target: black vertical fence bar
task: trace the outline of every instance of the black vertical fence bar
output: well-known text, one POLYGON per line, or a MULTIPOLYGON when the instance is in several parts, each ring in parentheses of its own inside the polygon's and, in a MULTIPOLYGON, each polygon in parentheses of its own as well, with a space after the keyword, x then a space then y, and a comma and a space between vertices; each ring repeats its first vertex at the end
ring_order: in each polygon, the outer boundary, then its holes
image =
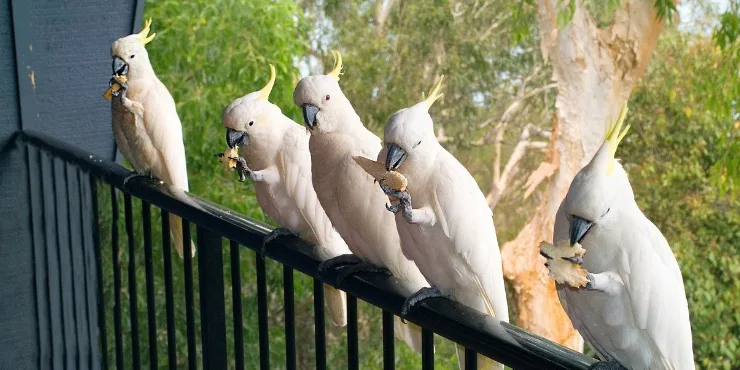
POLYGON ((238 243, 234 241, 230 241, 231 278, 232 286, 232 297, 233 313, 235 361, 236 370, 244 370, 244 352, 243 329, 242 303, 241 290, 240 267, 240 252, 238 243))
POLYGON ((266 261, 259 253, 255 253, 257 282, 258 300, 258 319, 259 341, 260 369, 265 370, 269 370, 269 342, 267 302, 266 261))
POLYGON ((166 322, 167 332, 167 342, 168 364, 169 369, 173 370, 177 369, 177 358, 176 335, 174 309, 173 284, 172 281, 172 262, 170 240, 170 235, 169 214, 166 210, 161 210, 162 249, 164 270, 165 290, 166 322))
POLYGON ((111 194, 111 211, 112 215, 111 226, 111 238, 112 250, 113 272, 114 296, 114 327, 116 359, 116 363, 117 369, 123 369, 123 354, 122 331, 121 302, 121 285, 120 256, 118 243, 119 239, 118 223, 119 215, 119 211, 116 187, 110 186, 111 194))
POLYGON ((193 370, 197 368, 196 348, 195 327, 194 302, 193 279, 192 253, 189 253, 188 248, 184 248, 189 244, 190 238, 190 224, 186 219, 182 219, 183 244, 184 270, 185 283, 186 313, 187 338, 188 360, 189 369, 193 370))
POLYGON ((314 287, 314 302, 315 324, 315 352, 316 370, 326 370, 326 346, 325 325, 324 302, 324 286, 322 282, 317 279, 313 279, 314 287))
POLYGON ((286 349, 286 366, 287 370, 296 370, 296 349, 295 326, 294 286, 294 278, 293 269, 285 265, 283 267, 283 277, 284 283, 283 287, 284 301, 286 349))
POLYGON ((101 360, 99 356, 100 340, 98 333, 99 328, 97 326, 99 318, 103 313, 98 311, 97 302, 97 292, 98 282, 96 273, 97 267, 95 248, 95 240, 94 231, 97 226, 93 221, 93 214, 92 193, 89 176, 84 170, 78 169, 78 181, 80 185, 80 203, 81 209, 80 216, 81 234, 83 238, 82 248, 83 252, 85 276, 85 290, 86 296, 85 308, 89 341, 90 345, 88 353, 88 360, 91 369, 96 370, 101 369, 101 360))
MULTIPOLYGON (((58 245, 56 238, 56 220, 55 216, 56 210, 54 181, 42 181, 42 206, 44 210, 44 224, 46 259, 47 285, 48 318, 50 318, 49 333, 48 333, 52 346, 51 356, 52 368, 64 368, 64 346, 63 327, 60 300, 61 288, 57 263, 58 245)), ((48 179, 53 177, 53 163, 49 154, 45 152, 40 152, 39 156, 42 179, 48 179)))
POLYGON ((74 218, 75 228, 72 239, 73 269, 76 283, 79 288, 76 292, 76 312, 78 324, 79 356, 79 368, 93 369, 91 358, 93 339, 90 335, 89 326, 94 325, 90 318, 88 310, 88 284, 89 280, 87 271, 89 267, 86 257, 88 242, 86 242, 85 224, 86 216, 84 187, 81 177, 81 170, 76 166, 69 165, 67 171, 73 185, 69 188, 70 208, 70 223, 74 218), (76 197, 76 202, 71 201, 76 197))
POLYGON ((67 368, 77 368, 76 357, 77 337, 74 313, 74 286, 71 269, 71 254, 69 236, 70 231, 69 226, 67 188, 66 164, 60 159, 53 156, 53 178, 55 191, 57 235, 58 258, 57 263, 61 285, 61 297, 63 332, 65 352, 64 357, 67 368))
POLYGON ((44 218, 47 213, 44 207, 43 193, 43 176, 40 150, 27 145, 28 169, 29 173, 28 184, 31 196, 31 201, 34 251, 34 274, 36 281, 36 304, 38 324, 39 354, 39 361, 37 365, 41 368, 52 368, 52 344, 50 304, 48 297, 49 288, 48 281, 47 252, 45 247, 47 242, 44 232, 44 218))
POLYGON ((422 370, 434 370, 434 333, 427 329, 422 329, 422 370))
POLYGON ((78 167, 69 163, 65 162, 65 179, 67 183, 68 220, 69 234, 70 260, 69 268, 72 275, 72 283, 74 288, 73 303, 77 342, 76 344, 77 350, 77 368, 90 370, 93 366, 90 362, 90 355, 91 343, 88 328, 89 322, 87 312, 86 270, 84 241, 82 191, 78 167))
POLYGON ((465 348, 465 370, 477 370, 478 368, 477 361, 478 357, 476 352, 467 348, 465 348))
POLYGON ((347 343, 348 369, 353 370, 359 370, 359 359, 358 336, 357 307, 357 297, 347 294, 347 343))
POLYGON ((219 370, 227 368, 226 329, 225 304, 225 295, 223 269, 222 241, 221 236, 202 227, 197 227, 197 239, 199 250, 198 260, 199 272, 199 285, 201 308, 201 330, 203 361, 203 370, 219 370))
POLYGON ((105 306, 102 269, 101 247, 99 229, 99 209, 97 183, 97 179, 93 176, 89 176, 92 205, 92 225, 93 249, 95 261, 97 290, 97 308, 98 322, 99 338, 101 349, 101 369, 108 369, 107 340, 105 306))
POLYGON ((395 370, 395 358, 394 323, 394 314, 384 310, 382 314, 383 347, 383 370, 395 370))
POLYGON ((149 350, 149 368, 154 369, 158 369, 157 334, 155 296, 152 247, 151 207, 149 203, 142 201, 142 214, 145 263, 146 286, 147 304, 147 314, 149 350))
POLYGON ((137 294, 136 263, 135 255, 136 245, 134 231, 132 209, 132 200, 130 194, 124 192, 124 202, 125 224, 128 242, 128 277, 129 299, 129 308, 131 331, 133 369, 140 369, 140 354, 139 335, 137 294))

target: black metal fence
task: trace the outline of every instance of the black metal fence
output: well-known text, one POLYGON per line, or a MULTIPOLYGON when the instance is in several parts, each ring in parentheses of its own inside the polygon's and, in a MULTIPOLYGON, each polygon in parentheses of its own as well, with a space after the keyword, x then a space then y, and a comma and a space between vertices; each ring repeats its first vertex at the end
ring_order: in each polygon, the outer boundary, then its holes
MULTIPOLYGON (((137 177, 124 184, 124 179, 131 173, 122 167, 41 133, 25 132, 18 135, 18 142, 25 146, 29 162, 29 185, 35 195, 31 197, 34 240, 56 240, 34 250, 39 319, 39 332, 48 333, 51 349, 42 355, 40 368, 159 368, 167 364, 167 368, 244 369, 257 368, 257 363, 245 361, 244 322, 241 287, 256 283, 259 369, 270 369, 270 342, 268 326, 268 290, 266 260, 257 253, 254 259, 256 282, 245 281, 241 262, 246 254, 245 247, 258 252, 270 228, 217 205, 152 179, 137 177), (195 229, 198 250, 195 267, 189 253, 185 253, 182 271, 174 271, 169 234, 169 212, 182 217, 184 239, 195 229), (175 324, 182 300, 176 299, 177 292, 184 292, 186 331, 182 333, 175 324), (164 321, 157 324, 157 299, 161 303, 163 295, 165 300, 164 321), (161 230, 162 251, 153 252, 153 236, 161 230), (111 298, 104 295, 104 275, 112 277, 111 298), (172 277, 182 273, 185 288, 175 289, 172 277), (180 349, 175 337, 185 335, 188 348, 180 349), (164 280, 164 292, 155 291, 155 279, 164 280), (122 256, 126 257, 126 286, 122 280, 122 256), (161 218, 161 228, 152 230, 152 218, 161 218), (142 267, 145 293, 138 292, 142 267), (146 328, 141 323, 139 312, 146 312, 146 328), (142 240, 144 258, 136 257, 140 252, 138 240, 142 240), (120 219, 120 194, 123 198, 123 223, 120 219), (101 223, 100 214, 109 215, 109 223, 101 223), (106 199, 110 209, 104 209, 99 199, 106 199), (70 347, 65 344, 81 342, 90 344, 70 347), (128 296, 128 305, 123 302, 122 291, 128 296), (120 242, 125 233, 126 251, 120 242), (151 205, 161 211, 152 214, 151 205), (141 210, 134 207, 136 198, 141 210)), ((422 365, 425 370, 434 368, 434 333, 464 346, 470 360, 466 369, 476 368, 474 353, 480 353, 516 369, 586 369, 595 360, 444 298, 435 298, 424 301, 405 318, 423 327, 422 365)), ((313 329, 315 369, 327 369, 323 283, 317 277, 318 260, 312 255, 312 247, 298 238, 286 236, 273 240, 265 251, 266 257, 282 264, 283 280, 283 311, 285 364, 273 364, 277 368, 297 369, 296 309, 294 291, 294 269, 313 278, 313 329)), ((347 363, 350 369, 359 369, 358 298, 382 310, 383 369, 395 369, 393 315, 399 315, 404 299, 410 293, 398 280, 384 274, 362 273, 344 280, 338 288, 348 292, 347 363)))

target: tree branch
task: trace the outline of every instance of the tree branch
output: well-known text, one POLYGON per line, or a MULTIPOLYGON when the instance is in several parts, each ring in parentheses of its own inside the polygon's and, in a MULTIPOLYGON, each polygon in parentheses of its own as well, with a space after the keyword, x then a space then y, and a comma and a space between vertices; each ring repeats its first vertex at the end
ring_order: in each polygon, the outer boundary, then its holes
MULTIPOLYGON (((538 128, 532 124, 528 124, 523 128, 518 141, 502 172, 495 172, 490 191, 487 195, 486 199, 490 208, 493 210, 508 189, 511 181, 519 171, 518 165, 528 149, 541 149, 549 147, 549 143, 545 142, 532 142, 530 131, 538 128)), ((500 152, 499 152, 496 159, 500 161, 500 152)), ((500 151, 500 143, 497 143, 497 148, 500 151)), ((494 169, 498 168, 498 164, 494 169)))
POLYGON ((376 30, 377 35, 382 37, 384 33, 384 25, 388 18, 391 9, 395 3, 395 0, 376 0, 375 5, 375 10, 374 23, 376 30))

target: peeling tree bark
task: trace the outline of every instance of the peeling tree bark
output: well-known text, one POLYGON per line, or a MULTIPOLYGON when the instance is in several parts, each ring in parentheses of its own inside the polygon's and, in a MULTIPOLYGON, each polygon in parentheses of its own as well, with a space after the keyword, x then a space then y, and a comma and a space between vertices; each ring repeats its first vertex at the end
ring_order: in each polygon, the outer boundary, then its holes
POLYGON ((538 247, 541 241, 551 241, 555 214, 574 176, 590 159, 602 143, 607 124, 616 117, 629 96, 636 82, 642 75, 655 48, 657 39, 663 28, 663 22, 658 20, 654 0, 623 0, 612 24, 607 28, 599 29, 578 1, 572 21, 563 30, 557 27, 558 0, 540 0, 538 6, 538 22, 541 39, 541 51, 544 58, 552 60, 553 78, 559 86, 550 147, 545 166, 552 170, 545 194, 533 217, 524 227, 515 239, 504 244, 502 250, 505 276, 513 286, 516 297, 516 321, 521 327, 577 350, 582 350, 583 342, 560 305, 552 280, 548 278, 543 258, 538 255, 538 247))

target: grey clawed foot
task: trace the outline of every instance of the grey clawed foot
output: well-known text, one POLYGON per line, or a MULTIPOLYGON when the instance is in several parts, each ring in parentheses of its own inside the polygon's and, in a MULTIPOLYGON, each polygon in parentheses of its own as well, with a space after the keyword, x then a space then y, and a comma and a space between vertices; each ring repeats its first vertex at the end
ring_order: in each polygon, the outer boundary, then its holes
POLYGON ((141 177, 152 178, 152 177, 151 173, 139 173, 135 171, 133 171, 123 179, 123 187, 126 187, 128 182, 133 179, 139 177, 141 177))
POLYGON ((401 312, 403 316, 407 316, 416 305, 420 302, 426 299, 432 298, 445 297, 437 287, 425 287, 410 295, 405 301, 402 307, 401 312))
POLYGON ((628 370, 618 362, 616 361, 601 361, 596 363, 595 363, 588 368, 588 370, 628 370))
POLYGON ((126 97, 127 88, 128 88, 127 84, 114 75, 111 79, 109 83, 109 87, 112 87, 113 83, 114 82, 115 82, 121 86, 121 89, 112 93, 113 96, 117 96, 121 95, 122 99, 126 97))
POLYGON ((264 260, 264 258, 267 245, 276 239, 286 236, 296 236, 298 235, 289 230, 284 228, 275 228, 264 238, 260 250, 260 254, 264 260))
POLYGON ((362 272, 374 272, 391 274, 388 270, 384 268, 362 260, 358 257, 352 254, 345 254, 325 261, 319 265, 318 270, 319 277, 326 281, 331 281, 332 279, 327 275, 336 270, 339 270, 338 275, 333 279, 334 285, 339 285, 347 278, 352 275, 362 272))
POLYGON ((251 176, 252 171, 251 170, 248 166, 245 159, 242 157, 238 157, 234 158, 229 158, 235 160, 237 164, 236 165, 236 169, 239 175, 239 181, 243 183, 246 179, 246 177, 251 176))

